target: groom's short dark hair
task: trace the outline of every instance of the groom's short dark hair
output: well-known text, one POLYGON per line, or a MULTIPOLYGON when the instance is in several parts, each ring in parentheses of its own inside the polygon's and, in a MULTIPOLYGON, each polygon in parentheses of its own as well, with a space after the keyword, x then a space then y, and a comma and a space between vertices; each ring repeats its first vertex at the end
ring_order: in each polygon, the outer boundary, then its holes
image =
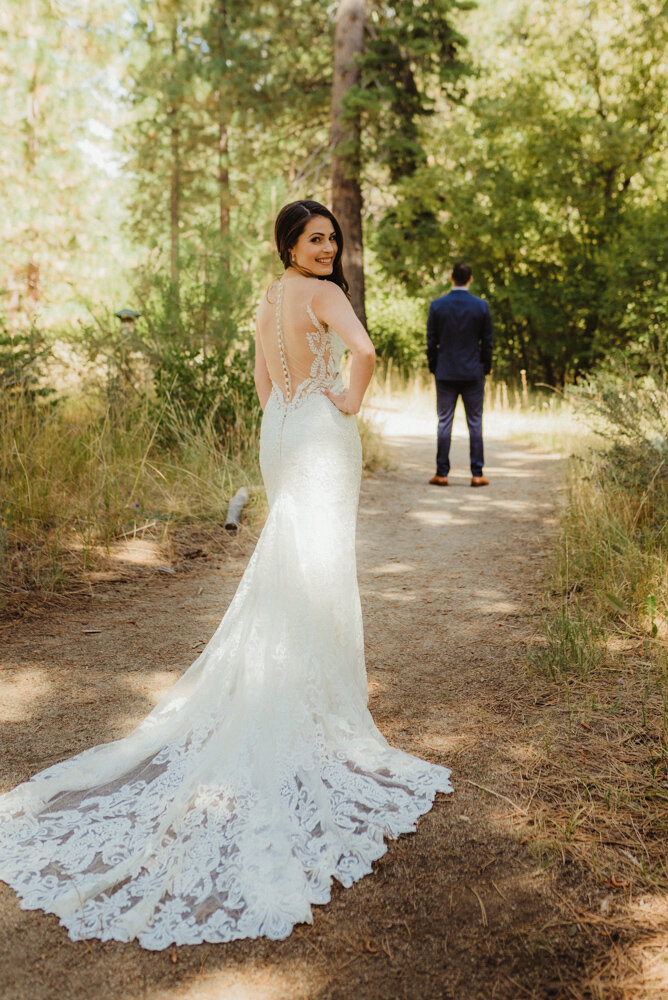
POLYGON ((471 277, 472 275, 472 269, 467 263, 462 262, 455 264, 452 270, 452 279, 455 285, 466 285, 471 277))

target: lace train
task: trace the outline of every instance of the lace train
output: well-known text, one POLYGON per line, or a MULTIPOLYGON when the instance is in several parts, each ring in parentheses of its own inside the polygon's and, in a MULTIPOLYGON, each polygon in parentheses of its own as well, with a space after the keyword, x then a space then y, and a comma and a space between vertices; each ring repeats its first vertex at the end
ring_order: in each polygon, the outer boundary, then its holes
POLYGON ((90 750, 54 766, 0 798, 0 877, 14 888, 25 907, 56 913, 73 939, 137 940, 147 949, 263 935, 276 939, 287 936, 296 922, 311 921, 311 904, 327 902, 333 877, 347 887, 370 871, 372 862, 386 851, 384 839, 413 830, 418 817, 429 809, 436 791, 450 792, 449 771, 388 746, 368 713, 361 616, 355 566, 354 533, 361 464, 359 437, 354 419, 341 414, 322 393, 304 393, 290 406, 276 389, 267 406, 262 428, 261 461, 270 504, 268 520, 231 605, 206 650, 129 737, 90 750))

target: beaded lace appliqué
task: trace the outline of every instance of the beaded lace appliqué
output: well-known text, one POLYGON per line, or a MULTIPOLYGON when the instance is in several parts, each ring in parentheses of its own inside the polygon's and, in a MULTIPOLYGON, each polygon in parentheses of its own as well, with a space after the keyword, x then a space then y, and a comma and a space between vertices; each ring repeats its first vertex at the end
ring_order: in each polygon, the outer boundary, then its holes
POLYGON ((306 307, 309 316, 315 328, 306 332, 307 341, 313 356, 309 376, 299 383, 293 394, 291 379, 283 342, 282 317, 283 280, 278 282, 278 290, 275 311, 276 331, 284 385, 284 393, 274 386, 278 400, 286 407, 295 407, 308 396, 335 387, 340 376, 340 361, 345 349, 344 345, 333 331, 325 327, 317 318, 310 305, 306 307))

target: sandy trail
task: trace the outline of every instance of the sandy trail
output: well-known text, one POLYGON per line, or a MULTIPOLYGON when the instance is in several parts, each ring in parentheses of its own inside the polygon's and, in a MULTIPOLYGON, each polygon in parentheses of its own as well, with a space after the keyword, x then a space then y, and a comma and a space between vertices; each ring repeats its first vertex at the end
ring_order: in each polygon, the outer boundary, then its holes
MULTIPOLYGON (((524 686, 523 649, 536 627, 532 618, 542 591, 560 471, 557 458, 496 437, 490 419, 486 431, 488 489, 470 489, 466 441, 460 430, 453 443, 452 485, 443 490, 428 485, 435 449, 433 421, 387 412, 383 422, 398 466, 364 480, 360 508, 358 552, 372 712, 391 743, 452 767, 455 795, 440 797, 415 834, 394 841, 371 875, 347 891, 336 887, 330 904, 316 909, 314 926, 302 925, 285 942, 250 941, 149 954, 134 944, 71 943, 54 916, 21 911, 12 891, 0 884, 0 996, 18 1000, 219 1000, 423 1000, 562 996, 557 965, 534 944, 556 913, 551 887, 517 830, 522 765, 540 753, 513 698, 524 686)), ((110 586, 1 631, 2 790, 57 760, 128 732, 189 663, 214 630, 231 597, 253 546, 248 532, 219 560, 197 561, 189 573, 157 574, 110 586)))

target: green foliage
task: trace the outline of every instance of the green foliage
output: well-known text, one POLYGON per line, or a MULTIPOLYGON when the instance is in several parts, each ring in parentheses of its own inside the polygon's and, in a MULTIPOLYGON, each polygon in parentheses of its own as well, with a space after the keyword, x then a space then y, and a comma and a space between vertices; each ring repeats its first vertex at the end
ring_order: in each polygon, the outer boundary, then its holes
POLYGON ((218 350, 206 355, 197 350, 166 351, 158 363, 153 375, 155 398, 151 403, 151 410, 158 424, 161 440, 168 444, 174 443, 180 422, 194 428, 210 425, 223 446, 229 448, 245 433, 250 438, 260 422, 260 409, 252 373, 252 351, 238 349, 232 354, 218 350), (173 420, 175 412, 181 417, 179 423, 173 420))
POLYGON ((426 318, 424 306, 419 300, 409 297, 400 287, 394 287, 373 282, 367 297, 367 312, 368 328, 379 358, 386 361, 390 360, 401 370, 408 374, 426 366, 425 344, 426 332, 426 318))
POLYGON ((6 0, 0 19, 0 89, 2 93, 2 142, 0 146, 0 186, 2 253, 0 260, 0 293, 3 297, 3 311, 12 330, 27 330, 36 320, 45 331, 83 315, 82 299, 99 300, 101 287, 107 289, 117 284, 122 239, 124 180, 115 167, 110 141, 110 128, 117 120, 117 103, 113 97, 113 73, 118 44, 123 34, 123 3, 119 0, 60 0, 57 4, 44 0, 6 0))
POLYGON ((39 396, 49 395, 52 389, 39 384, 50 349, 45 343, 43 335, 34 327, 29 333, 17 332, 10 332, 0 317, 0 394, 22 394, 25 398, 34 399, 39 396))
POLYGON ((531 666, 556 680, 566 679, 574 675, 582 679, 586 678, 605 662, 604 630, 596 623, 587 617, 580 606, 576 604, 563 606, 545 620, 544 625, 546 644, 533 650, 530 655, 531 666))
POLYGON ((222 350, 248 342, 251 336, 253 307, 252 297, 253 287, 248 276, 222 261, 220 254, 207 252, 205 237, 200 250, 186 245, 181 259, 178 285, 172 282, 164 258, 160 258, 150 267, 141 268, 136 274, 134 294, 141 316, 134 343, 150 360, 157 361, 165 350, 202 350, 205 354, 212 348, 222 350))
POLYGON ((400 0, 391 4, 381 2, 373 4, 369 13, 369 30, 360 64, 362 76, 361 84, 346 96, 347 113, 360 115, 367 162, 385 167, 393 184, 411 173, 428 158, 419 126, 421 120, 434 114, 435 95, 444 94, 457 98, 462 94, 461 79, 467 68, 460 58, 460 52, 467 42, 453 27, 453 17, 461 10, 471 9, 472 4, 461 0, 400 0))
POLYGON ((168 256, 169 279, 178 287, 184 263, 191 253, 219 254, 222 268, 252 265, 256 274, 265 260, 271 219, 284 199, 286 177, 293 190, 306 184, 311 191, 327 168, 327 121, 331 72, 328 46, 322 43, 331 33, 331 10, 326 3, 288 5, 262 0, 199 0, 185 4, 170 0, 137 5, 132 85, 128 92, 129 125, 124 138, 132 172, 134 236, 143 250, 168 256))
POLYGON ((659 4, 637 0, 622 7, 613 0, 583 5, 571 0, 563 4, 498 4, 491 45, 479 56, 480 74, 466 103, 429 122, 428 146, 433 157, 401 182, 397 200, 380 217, 373 243, 387 273, 402 281, 410 293, 430 296, 455 258, 470 260, 476 279, 474 290, 490 299, 497 329, 496 373, 506 378, 524 367, 532 380, 558 385, 593 367, 615 347, 640 351, 657 345, 668 307, 665 231, 668 219, 665 199, 665 76, 659 69, 668 29, 659 4))

